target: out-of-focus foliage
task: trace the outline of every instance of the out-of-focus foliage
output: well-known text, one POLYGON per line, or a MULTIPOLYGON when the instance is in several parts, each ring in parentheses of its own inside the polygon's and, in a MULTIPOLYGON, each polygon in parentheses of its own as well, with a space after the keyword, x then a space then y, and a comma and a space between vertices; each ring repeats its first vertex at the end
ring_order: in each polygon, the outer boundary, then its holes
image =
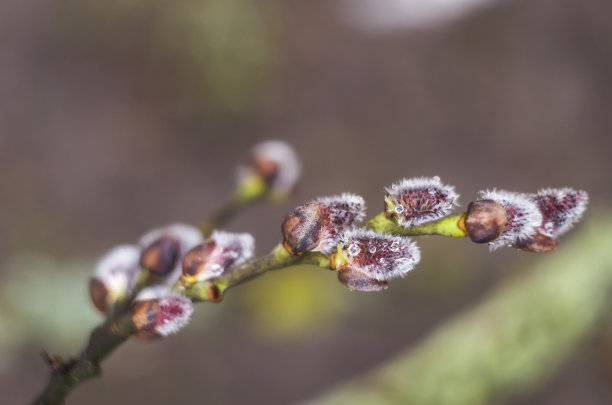
POLYGON ((171 2, 138 0, 112 0, 104 3, 69 1, 64 4, 66 15, 62 17, 60 26, 68 39, 94 51, 97 58, 122 59, 143 64, 146 68, 143 75, 152 75, 154 80, 172 84, 181 99, 198 108, 208 106, 221 111, 239 111, 249 106, 251 92, 265 77, 275 60, 272 30, 273 24, 265 18, 258 6, 247 0, 180 0, 171 2))
POLYGON ((3 270, 3 278, 0 287, 0 367, 11 365, 2 359, 8 359, 12 349, 29 344, 41 347, 51 351, 65 352, 74 351, 74 347, 83 344, 88 332, 101 320, 89 300, 86 289, 91 267, 82 262, 60 262, 44 255, 24 254, 8 262, 3 270))
POLYGON ((310 266, 298 266, 290 269, 272 272, 257 282, 245 285, 240 291, 236 291, 236 295, 240 294, 240 302, 250 319, 255 331, 269 338, 277 339, 302 337, 307 338, 320 332, 321 328, 326 328, 330 321, 336 320, 344 313, 350 301, 347 296, 350 293, 336 282, 336 274, 325 270, 310 266))
POLYGON ((522 393, 540 384, 552 374, 576 348, 579 343, 596 329, 597 322, 610 312, 612 280, 612 220, 608 218, 597 218, 569 244, 565 244, 555 253, 539 258, 539 262, 512 281, 493 291, 475 308, 448 321, 418 346, 400 355, 369 375, 367 380, 350 383, 322 399, 324 404, 396 404, 401 403, 471 405, 496 403, 510 394, 522 393))

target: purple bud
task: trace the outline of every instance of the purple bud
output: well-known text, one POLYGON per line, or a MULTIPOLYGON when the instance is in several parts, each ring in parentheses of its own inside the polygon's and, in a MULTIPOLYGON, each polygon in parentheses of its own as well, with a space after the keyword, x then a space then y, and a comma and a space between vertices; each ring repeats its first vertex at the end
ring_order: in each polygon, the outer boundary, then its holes
POLYGON ((287 249, 294 254, 312 251, 317 251, 327 254, 331 253, 340 239, 342 233, 356 222, 361 221, 365 215, 365 203, 362 197, 348 193, 334 196, 319 198, 312 202, 298 207, 288 214, 282 224, 283 242, 287 249))
POLYGON ((254 250, 254 240, 253 236, 247 233, 232 233, 220 231, 214 231, 209 239, 191 249, 184 257, 182 266, 183 270, 183 280, 188 282, 202 281, 220 276, 226 270, 230 268, 241 264, 253 256, 254 250))
POLYGON ((453 186, 446 185, 441 182, 438 176, 430 178, 425 177, 417 178, 404 179, 394 184, 390 187, 386 188, 388 194, 385 196, 386 208, 386 215, 391 218, 400 226, 409 227, 418 225, 438 219, 448 214, 457 203, 458 195, 454 190, 453 186))
POLYGON ((544 235, 555 239, 568 231, 575 223, 579 221, 586 209, 588 201, 588 194, 584 191, 577 191, 570 188, 563 188, 561 189, 542 189, 536 194, 532 194, 530 197, 537 205, 542 215, 542 223, 538 228, 538 232, 544 235))
POLYGON ((139 261, 140 251, 136 246, 126 245, 121 245, 114 248, 102 257, 99 261, 96 266, 94 277, 90 280, 90 295, 93 302, 97 309, 104 313, 109 313, 112 309, 115 303, 130 295, 134 288, 139 275, 139 261))
POLYGON ((164 337, 176 333, 188 323, 194 310, 190 300, 167 289, 157 286, 145 289, 141 292, 135 302, 132 309, 132 320, 136 328, 135 336, 141 338, 149 338, 164 337))
POLYGON ((526 194, 510 192, 501 190, 486 190, 479 193, 480 200, 491 200, 501 205, 506 210, 506 222, 498 237, 489 242, 491 249, 496 249, 504 245, 511 245, 520 241, 528 239, 536 233, 536 228, 541 224, 542 216, 536 204, 526 194))
MULTIPOLYGON (((343 235, 342 240, 338 245, 337 251, 332 258, 332 266, 340 271, 348 268, 363 278, 384 282, 392 278, 403 276, 413 269, 420 260, 420 251, 417 245, 408 238, 404 237, 378 233, 368 230, 353 230, 347 232, 343 235)), ((354 289, 362 281, 356 281, 354 275, 348 274, 342 274, 339 278, 347 286, 354 289), (353 285, 343 279, 352 279, 353 285)), ((369 283, 368 290, 374 290, 373 283, 369 283)), ((383 289, 386 285, 380 284, 378 289, 383 289)))

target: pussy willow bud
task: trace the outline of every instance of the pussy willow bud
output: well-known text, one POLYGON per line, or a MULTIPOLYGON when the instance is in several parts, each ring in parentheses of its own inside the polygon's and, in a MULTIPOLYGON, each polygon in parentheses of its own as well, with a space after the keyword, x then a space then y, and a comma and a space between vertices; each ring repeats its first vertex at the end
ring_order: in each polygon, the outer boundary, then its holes
POLYGON ((126 245, 122 245, 114 248, 101 258, 96 266, 94 277, 90 281, 89 288, 90 296, 97 309, 104 313, 109 313, 117 302, 128 296, 133 290, 138 279, 140 267, 138 265, 140 252, 136 246, 126 245))
POLYGON ((536 194, 529 196, 537 205, 542 215, 542 222, 540 227, 538 227, 538 232, 544 235, 555 239, 567 232, 575 223, 579 221, 586 209, 588 202, 588 194, 581 190, 577 191, 570 188, 564 188, 560 189, 542 189, 536 194))
POLYGON ((327 254, 331 253, 340 239, 342 233, 356 222, 362 220, 365 215, 365 203, 362 197, 348 193, 334 196, 319 198, 312 202, 298 207, 288 214, 282 224, 283 244, 291 254, 296 254, 311 251, 317 251, 327 254))
POLYGON ((568 188, 561 189, 542 189, 536 194, 530 195, 530 199, 536 203, 542 216, 542 222, 536 229, 535 234, 514 244, 514 247, 521 250, 540 253, 554 250, 557 246, 556 239, 560 236, 565 233, 579 220, 586 209, 588 201, 588 194, 584 191, 578 191, 568 188))
POLYGON ((399 226, 409 227, 421 224, 438 219, 448 214, 457 203, 458 195, 454 190, 453 186, 446 185, 441 182, 439 177, 436 176, 431 178, 416 178, 404 179, 394 184, 390 187, 386 188, 387 194, 385 198, 386 207, 385 212, 387 216, 395 221, 399 226))
POLYGON ((132 321, 136 329, 135 336, 139 338, 143 338, 147 339, 151 338, 164 337, 177 332, 185 326, 189 321, 194 310, 191 301, 184 297, 172 292, 165 286, 156 286, 144 289, 135 300, 132 309, 132 321))
POLYGON ((268 190, 274 195, 278 197, 283 197, 290 193, 296 185, 301 173, 301 165, 293 148, 283 141, 272 140, 259 143, 253 149, 251 166, 248 168, 243 168, 239 171, 240 183, 248 182, 249 178, 254 177, 262 180, 268 190))
POLYGON ((179 277, 181 270, 181 260, 184 254, 190 249, 202 241, 202 233, 196 228, 188 225, 180 224, 173 224, 168 226, 150 231, 141 238, 139 244, 142 248, 140 259, 141 266, 146 269, 153 275, 159 278, 165 279, 170 283, 174 282, 179 277))
POLYGON ((362 291, 374 291, 386 288, 386 283, 377 283, 374 281, 385 282, 392 278, 403 276, 414 268, 420 260, 420 251, 416 244, 408 238, 398 236, 382 234, 367 230, 353 230, 345 233, 332 258, 332 267, 340 272, 338 277, 341 282, 350 289, 362 291))
POLYGON ((168 235, 161 236, 151 244, 145 247, 142 252, 140 258, 140 263, 143 268, 147 269, 153 274, 157 276, 164 276, 168 274, 174 269, 180 253, 180 243, 175 237, 168 235))
POLYGON ((465 227, 468 234, 472 241, 476 243, 487 243, 499 237, 507 221, 507 216, 506 211, 502 205, 492 200, 480 200, 469 203, 465 218, 465 227))
POLYGON ((183 274, 182 281, 188 284, 198 281, 202 281, 220 276, 226 270, 230 268, 241 264, 253 256, 254 248, 254 240, 253 236, 247 233, 232 233, 220 231, 214 231, 209 239, 191 249, 185 256, 182 264, 183 274))
POLYGON ((506 213, 506 222, 501 232, 498 237, 488 242, 491 249, 496 249, 501 246, 506 245, 512 245, 521 241, 528 239, 536 233, 536 228, 542 223, 542 216, 536 204, 526 194, 510 192, 501 190, 487 190, 479 192, 480 200, 491 200, 501 205, 504 209, 506 213))

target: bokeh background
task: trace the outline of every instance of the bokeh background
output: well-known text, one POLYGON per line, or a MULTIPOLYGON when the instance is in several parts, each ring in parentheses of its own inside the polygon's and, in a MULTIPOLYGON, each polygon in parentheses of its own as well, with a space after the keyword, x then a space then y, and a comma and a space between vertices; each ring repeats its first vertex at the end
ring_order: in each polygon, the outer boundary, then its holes
MULTIPOLYGON (((84 344, 88 331, 102 319, 88 302, 86 283, 96 259, 115 244, 135 241, 146 229, 176 221, 198 223, 234 189, 236 166, 248 160, 250 146, 263 139, 283 139, 295 146, 304 165, 303 178, 293 199, 283 205, 260 204, 235 218, 226 229, 253 232, 261 255, 279 241, 281 216, 292 207, 316 196, 349 191, 365 196, 371 216, 383 207, 383 187, 405 176, 437 175, 457 187, 465 205, 484 187, 536 192, 540 186, 575 186, 591 193, 590 212, 611 205, 612 97, 612 4, 604 0, 468 0, 420 2, 415 0, 258 1, 238 0, 111 0, 106 2, 10 0, 0 2, 0 389, 3 403, 27 403, 45 385, 48 370, 40 359, 40 349, 71 356, 84 344)), ((382 294, 350 294, 329 272, 303 267, 270 274, 232 290, 221 305, 199 304, 193 321, 183 333, 157 343, 129 341, 104 363, 104 377, 77 387, 67 404, 261 403, 283 404, 306 400, 381 363, 423 339, 446 319, 478 302, 488 290, 541 258, 505 248, 493 253, 466 240, 420 238, 423 259, 417 270, 382 294)), ((560 369, 556 369, 535 389, 511 398, 510 404, 604 404, 612 402, 610 359, 600 354, 610 338, 596 330, 560 369)))

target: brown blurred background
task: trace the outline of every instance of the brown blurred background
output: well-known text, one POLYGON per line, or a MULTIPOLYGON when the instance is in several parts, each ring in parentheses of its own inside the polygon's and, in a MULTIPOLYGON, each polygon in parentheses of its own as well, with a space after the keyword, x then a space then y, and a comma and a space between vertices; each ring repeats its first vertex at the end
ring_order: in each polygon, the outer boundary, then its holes
MULTIPOLYGON (((371 216, 382 208, 382 188, 405 176, 437 175, 458 188, 465 205, 484 187, 536 192, 540 186, 573 186, 591 193, 590 211, 609 207, 611 199, 612 101, 612 4, 604 0, 535 0, 493 1, 457 16, 416 22, 398 17, 390 24, 368 20, 367 1, 113 0, 104 2, 7 0, 0 3, 0 390, 6 404, 30 401, 47 380, 47 370, 39 357, 40 348, 71 355, 84 343, 87 331, 101 319, 88 302, 85 284, 96 258, 115 244, 135 241, 145 230, 174 221, 197 222, 233 191, 236 166, 247 160, 250 147, 261 139, 283 139, 295 146, 304 166, 303 178, 295 198, 284 206, 259 205, 240 215, 226 228, 254 233, 260 255, 277 243, 282 214, 298 203, 320 195, 349 191, 365 196, 371 216)), ((104 363, 104 377, 75 389, 67 404, 261 403, 282 404, 308 399, 338 382, 361 373, 415 343, 451 315, 476 302, 488 290, 537 258, 508 249, 492 252, 463 240, 420 238, 424 258, 417 270, 382 294, 349 293, 327 272, 302 267, 269 275, 231 291, 222 305, 199 304, 195 319, 183 333, 157 343, 129 341, 104 363)), ((512 400, 521 404, 604 404, 612 402, 612 382, 600 354, 600 335, 535 392, 512 400)))

